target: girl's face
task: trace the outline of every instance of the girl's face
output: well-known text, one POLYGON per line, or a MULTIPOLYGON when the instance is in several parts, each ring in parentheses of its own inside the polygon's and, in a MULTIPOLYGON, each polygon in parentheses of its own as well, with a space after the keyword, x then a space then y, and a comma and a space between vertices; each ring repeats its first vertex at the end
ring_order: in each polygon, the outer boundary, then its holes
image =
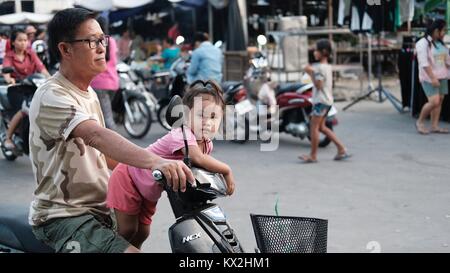
POLYGON ((440 30, 439 29, 435 29, 432 36, 433 40, 443 40, 445 35, 446 35, 447 30, 444 26, 444 28, 440 30))
POLYGON ((189 116, 189 126, 193 131, 197 140, 206 139, 212 139, 217 132, 220 126, 221 120, 222 122, 223 112, 222 107, 216 103, 213 96, 209 95, 202 94, 194 99, 194 106, 190 109, 189 116))
POLYGON ((28 38, 26 34, 24 33, 18 33, 15 40, 14 39, 13 45, 14 43, 14 48, 18 51, 22 51, 26 50, 27 45, 28 41, 28 38))
POLYGON ((319 50, 315 49, 313 53, 314 55, 314 57, 316 61, 320 61, 322 58, 322 54, 319 50))

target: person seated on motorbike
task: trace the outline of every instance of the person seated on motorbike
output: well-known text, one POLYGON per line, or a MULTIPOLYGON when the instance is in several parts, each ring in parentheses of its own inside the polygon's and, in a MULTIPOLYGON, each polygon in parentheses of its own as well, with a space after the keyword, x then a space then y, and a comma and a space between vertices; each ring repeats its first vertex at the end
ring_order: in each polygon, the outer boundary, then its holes
POLYGON ((163 49, 161 55, 161 60, 164 64, 163 69, 170 69, 170 68, 173 63, 180 55, 180 48, 177 47, 174 42, 171 38, 165 38, 163 41, 163 49))
MULTIPOLYGON (((22 80, 31 75, 37 72, 44 74, 46 77, 50 77, 50 75, 36 54, 27 48, 28 44, 28 38, 26 33, 22 30, 16 30, 11 35, 11 44, 12 50, 6 53, 3 62, 3 67, 13 67, 15 71, 10 74, 3 74, 5 80, 8 84, 13 85, 19 80, 22 80)), ((8 99, 15 113, 9 124, 5 142, 5 147, 12 150, 15 146, 11 138, 14 132, 21 121, 24 115, 20 109, 24 98, 23 94, 16 88, 9 87, 8 90, 8 99)))
MULTIPOLYGON (((115 210, 119 234, 136 247, 140 248, 149 235, 152 217, 155 212, 157 203, 163 190, 162 186, 154 180, 151 170, 138 168, 123 164, 119 164, 113 171, 108 184, 107 205, 115 210)), ((225 104, 223 100, 221 88, 213 81, 196 81, 189 88, 183 99, 183 104, 189 112, 185 129, 191 163, 209 171, 222 174, 227 182, 229 196, 234 192, 234 179, 230 166, 210 156, 213 148, 212 139, 219 128, 223 115, 225 104)), ((146 149, 164 158, 176 160, 182 160, 185 153, 185 146, 181 127, 172 130, 146 149)), ((177 173, 171 173, 175 178, 177 173)))
POLYGON ((191 83, 197 80, 206 80, 211 79, 216 81, 220 83, 222 80, 222 73, 223 55, 221 50, 213 45, 209 40, 209 37, 207 33, 198 32, 194 36, 194 51, 192 52, 191 61, 189 67, 187 71, 187 82, 191 83))

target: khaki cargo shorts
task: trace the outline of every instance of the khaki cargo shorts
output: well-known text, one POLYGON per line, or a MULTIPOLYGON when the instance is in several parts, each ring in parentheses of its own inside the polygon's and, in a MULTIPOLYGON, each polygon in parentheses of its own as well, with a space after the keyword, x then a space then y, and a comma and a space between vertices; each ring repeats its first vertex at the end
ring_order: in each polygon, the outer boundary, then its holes
POLYGON ((53 219, 49 222, 39 226, 33 226, 33 232, 38 240, 42 241, 51 247, 57 252, 66 253, 122 253, 131 245, 115 231, 115 222, 112 217, 102 217, 89 214, 79 216, 53 219))

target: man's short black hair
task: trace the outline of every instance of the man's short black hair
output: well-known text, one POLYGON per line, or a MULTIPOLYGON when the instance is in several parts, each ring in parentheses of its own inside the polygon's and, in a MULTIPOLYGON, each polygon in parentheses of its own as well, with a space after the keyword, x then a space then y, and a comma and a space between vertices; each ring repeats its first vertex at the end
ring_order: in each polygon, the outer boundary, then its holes
POLYGON ((195 42, 201 42, 208 41, 209 39, 209 35, 207 33, 203 32, 198 32, 196 33, 195 33, 193 42, 195 45, 195 42))
POLYGON ((68 8, 60 11, 56 13, 48 25, 48 45, 50 53, 57 61, 61 61, 61 56, 57 45, 61 42, 75 39, 76 32, 81 24, 90 19, 95 19, 97 14, 82 8, 68 8))

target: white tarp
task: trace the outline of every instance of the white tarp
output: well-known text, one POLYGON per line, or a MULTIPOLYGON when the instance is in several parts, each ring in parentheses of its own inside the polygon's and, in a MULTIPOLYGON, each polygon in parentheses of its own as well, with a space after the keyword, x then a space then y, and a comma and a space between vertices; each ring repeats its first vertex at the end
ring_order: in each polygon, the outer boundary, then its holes
POLYGON ((117 9, 133 8, 141 6, 150 3, 154 2, 154 0, 104 0, 100 1, 86 0, 75 0, 75 5, 83 6, 84 7, 91 10, 98 11, 103 11, 117 9))
POLYGON ((46 23, 52 19, 53 15, 49 14, 39 14, 27 12, 20 12, 22 13, 17 13, 4 15, 0 16, 0 24, 5 24, 10 25, 14 24, 27 23, 46 23))

